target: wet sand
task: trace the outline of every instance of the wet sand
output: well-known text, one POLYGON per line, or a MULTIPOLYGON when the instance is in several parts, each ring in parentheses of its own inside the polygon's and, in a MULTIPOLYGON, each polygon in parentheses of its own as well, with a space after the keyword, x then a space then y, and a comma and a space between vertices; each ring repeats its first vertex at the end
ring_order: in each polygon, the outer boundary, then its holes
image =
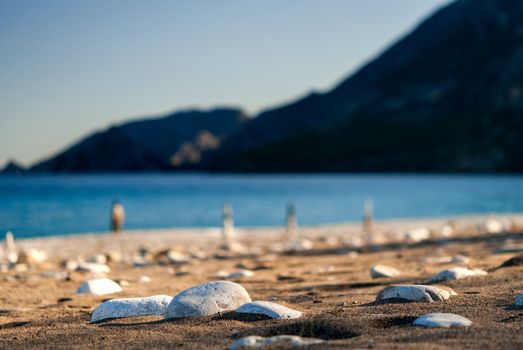
POLYGON ((523 349, 523 311, 509 308, 518 293, 523 292, 523 266, 496 269, 501 263, 514 255, 523 241, 521 216, 495 216, 500 221, 512 221, 512 228, 499 233, 478 232, 477 227, 486 217, 452 218, 455 233, 445 238, 438 232, 451 219, 385 221, 376 223, 374 245, 355 244, 354 236, 361 236, 361 224, 350 224, 300 228, 299 234, 315 243, 311 250, 280 252, 285 237, 283 229, 247 229, 238 231, 238 240, 248 247, 259 248, 240 254, 219 252, 220 230, 174 230, 139 232, 124 232, 118 239, 111 235, 88 235, 16 241, 18 248, 43 248, 49 255, 49 262, 25 271, 11 271, 0 274, 0 348, 103 348, 142 349, 151 348, 226 349, 240 336, 290 334, 325 339, 323 343, 308 347, 312 349, 334 348, 413 349, 471 348, 523 349), (146 296, 158 294, 173 295, 196 284, 218 279, 215 274, 221 270, 233 272, 244 269, 252 270, 256 275, 232 280, 244 286, 254 300, 271 300, 303 312, 304 317, 294 320, 277 320, 240 316, 233 312, 200 318, 165 320, 160 317, 143 317, 113 320, 95 324, 89 323, 91 313, 102 301, 114 298, 146 296), (453 289, 459 294, 442 302, 374 303, 377 293, 389 284, 422 284, 435 273, 456 264, 426 263, 426 257, 452 256, 457 254, 470 258, 468 266, 489 271, 488 275, 440 283, 453 289), (58 265, 63 258, 75 259, 119 249, 123 255, 122 262, 110 263, 111 271, 107 276, 115 281, 128 280, 121 293, 102 296, 79 295, 74 292, 89 275, 69 271, 67 278, 52 278, 46 271, 65 271, 58 265), (173 246, 178 251, 201 256, 189 263, 163 265, 155 262, 140 268, 133 266, 133 257, 141 246, 153 254, 173 246), (448 312, 458 314, 474 322, 469 328, 430 329, 411 326, 414 318, 430 312, 448 312), (433 231, 429 239, 418 242, 398 242, 398 234, 415 227, 429 227, 433 231), (403 274, 394 278, 371 279, 369 269, 374 263, 396 267, 403 274), (139 277, 150 276, 150 283, 139 282, 139 277))

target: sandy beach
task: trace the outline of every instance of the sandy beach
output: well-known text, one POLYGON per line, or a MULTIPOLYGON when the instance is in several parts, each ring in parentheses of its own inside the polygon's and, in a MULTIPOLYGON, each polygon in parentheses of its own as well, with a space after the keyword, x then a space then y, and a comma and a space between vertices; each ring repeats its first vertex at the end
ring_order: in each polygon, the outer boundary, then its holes
POLYGON ((523 291, 522 266, 498 267, 505 261, 523 251, 523 216, 514 214, 433 219, 376 221, 370 238, 363 233, 361 223, 302 227, 289 236, 283 227, 236 229, 233 245, 224 250, 221 228, 131 231, 120 234, 88 234, 20 240, 14 240, 19 253, 32 249, 45 252, 48 259, 26 259, 26 263, 3 267, 0 276, 0 348, 141 348, 226 349, 238 339, 250 335, 270 336, 295 335, 323 340, 309 348, 392 348, 396 349, 415 348, 494 348, 517 349, 523 347, 522 323, 523 311, 512 307, 517 295, 523 291), (228 279, 243 286, 253 300, 271 301, 304 313, 301 318, 285 320, 228 312, 202 317, 165 320, 162 316, 129 317, 90 324, 92 312, 105 300, 156 295, 174 296, 186 289, 201 283, 222 279, 229 274, 248 270, 228 279), (376 302, 376 297, 383 288, 394 285, 426 285, 429 278, 440 271, 456 266, 482 269, 488 274, 429 284, 433 286, 451 287, 457 294, 446 300, 434 302, 376 302), (92 272, 84 272, 75 265, 85 261, 105 262, 111 269, 105 276, 119 283, 123 290, 118 293, 99 296, 75 293, 83 282, 98 276, 92 272), (459 314, 473 322, 470 327, 433 328, 417 327, 412 324, 417 317, 434 312, 459 314), (369 268, 378 264, 396 268, 400 274, 389 278, 371 278, 369 268))

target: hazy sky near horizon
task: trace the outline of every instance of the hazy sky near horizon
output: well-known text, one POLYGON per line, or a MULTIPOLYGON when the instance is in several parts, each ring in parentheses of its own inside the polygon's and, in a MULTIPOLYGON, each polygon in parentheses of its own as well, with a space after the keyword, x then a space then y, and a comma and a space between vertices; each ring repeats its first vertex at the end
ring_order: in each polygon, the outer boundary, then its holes
POLYGON ((0 166, 11 157, 26 165, 57 152, 91 132, 132 118, 160 115, 174 110, 195 107, 207 108, 218 105, 239 106, 253 114, 261 109, 295 99, 313 90, 326 91, 415 26, 419 21, 450 0, 302 0, 298 1, 266 0, 203 0, 199 1, 165 0, 100 0, 78 1, 56 0, 0 0, 0 166))

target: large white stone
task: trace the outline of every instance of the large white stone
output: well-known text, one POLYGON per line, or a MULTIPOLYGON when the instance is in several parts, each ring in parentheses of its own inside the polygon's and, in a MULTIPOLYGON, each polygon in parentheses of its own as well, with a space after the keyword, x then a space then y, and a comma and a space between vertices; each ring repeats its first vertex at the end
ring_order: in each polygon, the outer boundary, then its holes
POLYGON ((84 294, 102 295, 116 293, 121 292, 122 290, 121 286, 117 283, 109 279, 105 278, 101 278, 99 279, 95 279, 89 280, 85 282, 78 288, 77 293, 80 294, 84 294))
POLYGON ((370 270, 370 274, 372 278, 392 278, 397 276, 401 273, 396 269, 392 267, 384 265, 373 265, 370 270))
POLYGON ((464 267, 454 267, 452 268, 443 270, 438 273, 429 279, 429 283, 433 283, 437 282, 454 280, 472 276, 484 276, 488 273, 480 269, 471 269, 464 267))
POLYGON ((95 263, 83 262, 85 263, 80 263, 77 268, 77 271, 82 272, 87 272, 95 274, 105 274, 110 272, 110 268, 107 265, 99 263, 95 263))
POLYGON ((241 285, 227 281, 215 281, 211 282, 203 283, 185 290, 176 295, 166 310, 165 317, 170 318, 191 317, 212 315, 217 313, 235 310, 242 305, 252 301, 248 293, 241 285))
POLYGON ((274 319, 293 319, 298 318, 302 316, 302 312, 295 310, 289 308, 279 304, 267 301, 255 301, 250 303, 245 304, 236 310, 237 313, 256 314, 262 314, 274 319))
POLYGON ((466 327, 471 325, 472 321, 462 316, 456 314, 448 313, 431 313, 422 316, 416 319, 412 324, 416 326, 433 327, 466 327))
POLYGON ((280 335, 266 338, 259 336, 248 336, 240 339, 233 343, 229 348, 231 350, 251 348, 260 348, 268 346, 292 346, 299 347, 306 346, 323 342, 323 340, 314 338, 303 338, 298 336, 288 335, 280 335))
POLYGON ((173 299, 171 296, 163 295, 156 295, 154 296, 139 298, 126 298, 109 300, 99 305, 92 314, 91 322, 96 322, 107 319, 132 317, 141 316, 160 316, 164 314, 166 308, 173 299))
POLYGON ((452 295, 457 295, 451 288, 446 289, 424 285, 400 285, 396 286, 389 286, 380 291, 375 301, 383 301, 389 299, 400 299, 408 301, 423 301, 430 302, 446 300, 452 295))
POLYGON ((523 307, 523 293, 517 296, 515 301, 514 306, 520 308, 518 307, 523 307))

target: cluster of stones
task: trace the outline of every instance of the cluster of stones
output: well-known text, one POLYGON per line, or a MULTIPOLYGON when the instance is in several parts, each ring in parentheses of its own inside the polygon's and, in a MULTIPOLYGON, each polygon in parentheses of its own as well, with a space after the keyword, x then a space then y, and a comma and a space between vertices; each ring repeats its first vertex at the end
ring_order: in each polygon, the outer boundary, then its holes
POLYGON ((302 313, 279 304, 266 301, 252 301, 247 291, 239 284, 228 281, 214 281, 200 284, 182 291, 174 297, 159 295, 142 298, 113 299, 100 304, 93 313, 91 322, 98 322, 109 319, 126 317, 162 315, 167 319, 208 316, 233 311, 239 314, 252 314, 263 315, 275 319, 292 319, 301 317, 302 313))

